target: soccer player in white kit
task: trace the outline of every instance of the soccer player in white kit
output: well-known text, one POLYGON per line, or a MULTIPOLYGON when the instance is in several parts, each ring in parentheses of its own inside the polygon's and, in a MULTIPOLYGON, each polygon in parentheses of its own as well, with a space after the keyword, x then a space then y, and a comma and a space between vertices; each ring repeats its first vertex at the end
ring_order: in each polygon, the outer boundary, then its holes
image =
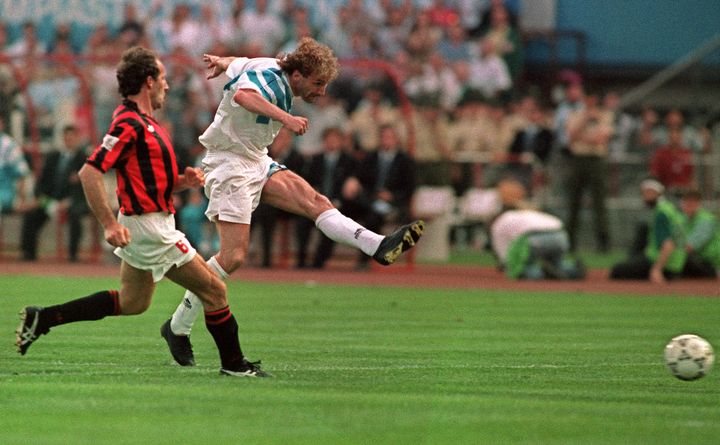
MULTIPOLYGON (((330 48, 310 38, 303 38, 296 50, 279 58, 259 58, 202 56, 209 69, 208 80, 225 73, 229 79, 212 123, 199 139, 207 150, 203 163, 206 181, 205 192, 209 200, 206 216, 215 223, 220 239, 220 251, 207 262, 217 275, 225 279, 244 262, 249 246, 251 214, 261 200, 275 207, 313 220, 319 230, 331 239, 357 248, 385 266, 394 263, 401 253, 413 247, 423 233, 424 223, 419 220, 403 226, 388 236, 374 233, 339 212, 326 197, 319 193, 303 179, 269 157, 267 149, 283 126, 297 135, 303 135, 308 129, 308 119, 290 114, 293 97, 299 97, 310 103, 325 94, 327 85, 338 75, 338 62, 330 48)), ((189 337, 192 326, 202 307, 197 297, 188 291, 170 320, 163 324, 161 331, 175 360, 182 366, 194 366, 194 358, 189 337)))

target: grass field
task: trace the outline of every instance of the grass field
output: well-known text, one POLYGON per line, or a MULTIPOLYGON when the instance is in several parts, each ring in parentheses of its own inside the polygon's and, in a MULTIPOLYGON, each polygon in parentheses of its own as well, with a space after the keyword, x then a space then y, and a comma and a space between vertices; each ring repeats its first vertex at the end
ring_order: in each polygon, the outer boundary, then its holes
POLYGON ((262 359, 264 368, 275 375, 270 379, 239 379, 218 377, 218 359, 211 339, 201 322, 193 333, 198 367, 187 369, 173 365, 158 330, 180 299, 180 288, 162 281, 149 312, 138 317, 115 318, 58 327, 34 344, 24 358, 15 353, 13 345, 18 309, 27 304, 50 305, 117 285, 115 279, 14 277, 0 276, 3 307, 0 323, 4 347, 0 349, 0 443, 5 444, 359 444, 506 444, 510 443, 617 444, 716 444, 720 439, 720 369, 696 382, 682 382, 668 375, 661 358, 664 345, 674 334, 695 332, 720 347, 720 313, 717 299, 588 295, 358 287, 230 283, 233 309, 241 326, 241 342, 250 359, 262 359))

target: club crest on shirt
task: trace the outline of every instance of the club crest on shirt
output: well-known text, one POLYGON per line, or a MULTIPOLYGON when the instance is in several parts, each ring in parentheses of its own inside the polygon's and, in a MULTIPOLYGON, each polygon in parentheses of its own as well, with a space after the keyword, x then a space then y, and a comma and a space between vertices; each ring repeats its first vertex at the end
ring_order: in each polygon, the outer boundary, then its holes
POLYGON ((149 132, 154 133, 155 131, 154 127, 152 126, 154 125, 148 124, 147 128, 149 132))
POLYGON ((109 151, 111 151, 116 144, 119 140, 119 138, 111 135, 110 134, 106 134, 103 139, 102 143, 102 147, 109 151))

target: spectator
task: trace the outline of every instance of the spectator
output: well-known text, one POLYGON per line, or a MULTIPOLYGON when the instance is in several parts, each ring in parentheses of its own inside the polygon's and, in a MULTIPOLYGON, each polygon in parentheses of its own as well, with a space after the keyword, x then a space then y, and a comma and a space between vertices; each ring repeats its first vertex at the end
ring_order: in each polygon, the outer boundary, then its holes
MULTIPOLYGON (((261 266, 265 268, 272 267, 273 242, 278 221, 284 221, 288 223, 295 222, 296 224, 306 220, 267 204, 261 202, 253 213, 253 223, 250 230, 261 230, 261 245, 262 251, 261 266)), ((288 129, 283 129, 268 148, 271 156, 279 163, 286 166, 291 171, 304 176, 306 159, 297 151, 294 141, 294 136, 288 129)), ((297 249, 299 259, 302 251, 306 246, 302 243, 298 243, 297 249)), ((298 267, 304 263, 298 259, 298 267)), ((302 254, 303 260, 306 255, 302 254)))
POLYGON ((398 54, 402 52, 410 34, 413 25, 411 17, 406 16, 402 8, 393 6, 388 11, 385 23, 378 31, 376 37, 379 55, 387 60, 393 60, 398 54))
POLYGON ((498 54, 505 61, 512 79, 517 79, 522 72, 523 60, 523 53, 519 33, 516 28, 511 24, 509 12, 503 4, 493 5, 490 11, 490 26, 486 33, 483 35, 483 39, 488 39, 493 42, 493 47, 498 54))
POLYGON ((483 101, 482 93, 467 89, 454 113, 454 118, 448 125, 448 146, 453 153, 452 157, 455 161, 452 167, 451 177, 453 186, 457 195, 461 195, 466 189, 476 183, 473 170, 473 163, 487 162, 490 158, 491 147, 485 145, 486 137, 491 131, 488 114, 488 108, 483 101))
POLYGON ((481 52, 480 57, 471 59, 470 63, 469 72, 470 86, 482 92, 486 99, 494 99, 499 97, 510 90, 512 86, 512 80, 506 62, 496 53, 493 41, 489 39, 484 39, 480 41, 481 52))
POLYGON ((178 3, 174 8, 171 17, 160 21, 159 26, 155 27, 159 33, 154 44, 158 47, 162 54, 167 54, 178 48, 183 48, 189 52, 192 56, 200 56, 205 48, 204 44, 209 46, 212 42, 205 38, 203 28, 199 21, 193 18, 191 8, 188 4, 178 3))
POLYGON ((423 64, 420 72, 413 76, 405 80, 404 87, 405 91, 409 97, 415 99, 432 97, 444 111, 449 111, 457 104, 461 97, 463 90, 452 68, 446 62, 438 51, 432 51, 429 56, 427 63, 423 64))
POLYGON ((290 25, 286 27, 287 31, 284 43, 278 53, 288 53, 294 51, 304 37, 316 38, 316 33, 309 22, 306 9, 297 7, 294 11, 293 16, 294 18, 290 25))
POLYGON ((313 124, 302 137, 298 139, 298 151, 305 157, 309 157, 321 152, 323 147, 322 138, 323 133, 327 128, 336 127, 342 128, 346 125, 348 118, 346 111, 337 99, 329 95, 325 95, 317 98, 313 104, 302 102, 293 105, 296 113, 300 116, 304 116, 313 122, 313 124))
POLYGON ((571 113, 583 108, 584 104, 584 89, 582 84, 578 81, 574 81, 566 84, 563 93, 563 98, 556 108, 555 113, 555 132, 558 149, 564 154, 569 155, 569 143, 567 129, 567 119, 571 113))
POLYGON ((508 158, 510 146, 515 136, 516 127, 507 111, 506 106, 501 102, 496 100, 488 102, 488 130, 483 137, 484 145, 489 148, 490 156, 490 160, 483 170, 483 176, 482 185, 486 187, 492 187, 496 185, 501 178, 504 170, 504 165, 508 158))
POLYGON ((0 215, 12 213, 15 211, 21 211, 25 209, 27 195, 26 190, 27 184, 27 180, 31 172, 22 150, 20 146, 9 134, 5 133, 4 121, 0 118, 0 215))
POLYGON ((241 27, 245 35, 245 42, 252 48, 262 54, 275 54, 283 42, 285 33, 282 21, 279 16, 268 10, 267 4, 267 0, 255 0, 255 8, 247 10, 242 14, 241 27))
MULTIPOLYGON (((490 28, 492 19, 492 13, 495 8, 505 8, 508 14, 508 21, 512 27, 517 28, 518 22, 517 11, 510 10, 505 3, 505 0, 485 0, 481 3, 485 3, 478 13, 479 17, 477 25, 475 27, 469 28, 471 37, 479 37, 487 33, 490 28)), ((464 2, 470 2, 475 4, 476 9, 480 3, 475 0, 458 0, 464 2)))
POLYGON ((620 280, 632 279, 641 280, 649 280, 654 283, 665 283, 666 279, 680 276, 683 270, 687 255, 683 245, 683 215, 670 201, 664 198, 664 186, 654 178, 650 178, 643 181, 640 186, 643 200, 647 206, 653 210, 650 220, 638 230, 638 238, 635 244, 636 248, 627 261, 619 263, 613 266, 610 273, 610 278, 620 280))
POLYGON ((354 30, 352 26, 352 22, 353 18, 350 14, 347 8, 339 8, 336 14, 332 14, 325 18, 327 22, 323 26, 319 26, 321 40, 327 43, 340 58, 346 58, 352 52, 351 43, 351 36, 354 30))
POLYGON ((357 143, 360 149, 367 152, 376 150, 379 144, 379 135, 381 127, 387 125, 399 125, 402 117, 400 111, 394 106, 383 96, 383 92, 378 84, 371 84, 363 91, 363 98, 349 117, 348 130, 357 143))
POLYGON ((717 278, 720 270, 720 223, 713 213, 702 207, 701 193, 696 189, 687 189, 681 197, 680 207, 685 216, 685 224, 686 242, 685 247, 687 254, 687 258, 682 275, 688 277, 717 278))
POLYGON ((221 43, 226 47, 228 52, 239 52, 243 47, 245 35, 242 22, 245 8, 245 0, 234 0, 229 17, 218 20, 217 28, 214 31, 216 40, 213 44, 209 45, 208 53, 219 54, 214 48, 216 44, 221 43))
POLYGON ((425 10, 429 17, 431 23, 443 29, 447 29, 460 24, 460 18, 457 10, 449 5, 447 0, 433 0, 429 8, 425 10))
POLYGON ((80 51, 73 47, 71 37, 71 28, 69 24, 65 23, 62 23, 57 25, 53 39, 48 48, 47 53, 57 56, 70 56, 80 51))
POLYGON ((606 253, 609 249, 609 230, 606 203, 607 161, 609 140, 613 133, 613 114, 601 107, 596 93, 585 96, 584 108, 574 111, 568 116, 567 129, 570 156, 567 161, 567 176, 566 189, 568 193, 568 220, 567 227, 572 247, 576 250, 582 199, 585 190, 589 190, 591 196, 597 244, 599 250, 606 253))
MULTIPOLYGON (((410 201, 415 189, 415 161, 403 150, 396 129, 391 126, 383 126, 380 131, 380 144, 377 150, 368 154, 361 162, 358 172, 357 181, 349 180, 343 190, 343 194, 345 198, 344 208, 353 214, 365 214, 365 228, 378 232, 388 222, 405 220, 409 216, 410 210, 410 201)), ((364 255, 359 258, 358 269, 367 268, 368 260, 364 255)))
POLYGON ((438 44, 438 50, 445 60, 446 60, 450 63, 461 61, 468 61, 472 55, 472 44, 469 40, 462 25, 458 22, 446 28, 444 34, 443 38, 438 44))
POLYGON ((661 137, 658 113, 650 106, 644 106, 640 115, 639 123, 631 137, 630 147, 630 151, 639 155, 644 162, 649 163, 650 157, 657 147, 661 145, 661 137))
POLYGON ((636 126, 636 122, 635 118, 621 109, 620 104, 621 99, 618 93, 614 91, 608 91, 603 98, 603 105, 605 109, 613 113, 613 125, 615 130, 609 144, 609 155, 615 159, 622 159, 629 152, 631 138, 636 126))
POLYGON ((134 3, 130 2, 126 2, 123 8, 123 21, 117 33, 120 40, 124 42, 125 47, 130 47, 138 45, 142 42, 145 37, 145 23, 138 18, 137 9, 134 3))
POLYGON ((416 101, 412 117, 413 127, 415 131, 415 145, 414 158, 417 163, 417 180, 419 185, 444 186, 450 184, 450 164, 453 160, 453 153, 448 143, 449 120, 445 112, 437 106, 436 101, 431 97, 423 97, 416 101))
POLYGON ((116 83, 116 72, 115 67, 107 57, 123 51, 122 43, 110 36, 107 26, 102 24, 97 26, 88 41, 85 50, 91 62, 85 71, 89 81, 94 107, 94 116, 97 134, 90 136, 96 140, 102 139, 105 129, 109 128, 112 118, 112 112, 116 106, 119 96, 116 90, 106 86, 116 83))
MULTIPOLYGON (((342 212, 354 219, 361 219, 366 215, 348 213, 344 202, 343 189, 347 180, 357 175, 357 161, 347 151, 344 146, 346 140, 345 135, 339 127, 329 127, 323 131, 323 151, 311 158, 305 171, 305 179, 318 191, 327 197, 342 212)), ((298 260, 297 267, 302 268, 306 266, 306 258, 307 246, 314 223, 308 219, 298 220, 298 260)), ((313 268, 323 268, 332 255, 335 243, 329 238, 318 232, 319 238, 312 265, 313 268)), ((353 195, 350 199, 357 198, 353 195)))
POLYGON ((60 150, 54 150, 46 154, 42 170, 37 180, 35 193, 36 201, 35 206, 24 215, 22 226, 22 239, 21 244, 23 260, 28 261, 35 261, 37 257, 37 240, 43 226, 50 217, 57 217, 59 213, 67 212, 70 233, 69 240, 69 260, 73 262, 78 260, 78 252, 82 236, 82 217, 87 214, 88 210, 83 191, 77 172, 84 164, 87 156, 86 147, 82 140, 78 130, 74 125, 68 125, 63 128, 64 149, 60 150))
POLYGON ((650 161, 650 174, 661 182, 669 193, 674 195, 678 195, 684 190, 689 189, 694 182, 694 173, 693 154, 691 150, 683 145, 682 129, 675 127, 669 129, 668 143, 658 148, 653 154, 650 161))
POLYGON ((47 47, 42 41, 37 38, 36 27, 33 22, 28 21, 22 24, 22 37, 18 40, 12 43, 5 49, 6 55, 13 58, 22 57, 31 57, 42 56, 47 53, 47 47))
POLYGON ((510 158, 506 170, 529 190, 533 191, 533 176, 536 171, 535 162, 540 161, 543 165, 547 162, 551 151, 554 137, 550 127, 550 123, 548 118, 534 98, 527 95, 521 102, 519 109, 521 120, 516 126, 514 138, 509 149, 510 158))
MULTIPOLYGON (((509 278, 533 280, 548 279, 582 279, 585 275, 584 267, 578 261, 571 257, 569 239, 561 220, 550 214, 516 204, 515 206, 507 208, 492 220, 489 226, 490 239, 493 252, 509 278)), ((515 183, 515 187, 522 187, 519 183, 515 183)), ((511 184, 505 183, 500 186, 506 186, 511 184)))
POLYGON ((416 59, 421 62, 426 61, 430 55, 436 48, 442 37, 442 30, 433 24, 428 13, 424 11, 418 15, 409 35, 406 42, 406 51, 416 59))
POLYGON ((666 144, 669 142, 671 130, 676 129, 680 130, 682 134, 682 141, 683 145, 695 152, 701 152, 704 148, 703 139, 700 133, 692 126, 686 124, 684 114, 678 109, 673 107, 666 115, 664 119, 664 125, 659 132, 659 136, 661 143, 666 144))

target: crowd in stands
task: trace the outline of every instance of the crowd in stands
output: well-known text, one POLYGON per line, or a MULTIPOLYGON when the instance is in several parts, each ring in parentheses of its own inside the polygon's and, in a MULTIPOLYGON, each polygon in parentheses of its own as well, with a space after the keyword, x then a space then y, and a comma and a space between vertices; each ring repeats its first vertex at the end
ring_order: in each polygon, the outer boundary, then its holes
MULTIPOLYGON (((24 198, 29 195, 37 209, 44 200, 64 200, 67 196, 55 196, 39 186, 53 154, 74 149, 62 136, 68 128, 78 133, 87 146, 100 142, 120 98, 113 88, 117 56, 126 48, 139 44, 155 49, 166 61, 170 91, 161 118, 171 134, 181 165, 196 165, 203 149, 196 140, 212 119, 212 110, 219 99, 223 80, 205 81, 200 60, 201 54, 271 56, 292 49, 299 39, 309 35, 329 45, 343 62, 342 73, 325 96, 312 105, 296 101, 292 111, 310 118, 310 130, 302 137, 279 138, 271 149, 275 157, 290 165, 335 201, 342 211, 375 229, 410 212, 410 198, 416 186, 452 186, 458 197, 472 187, 491 187, 510 176, 522 183, 531 197, 552 183, 567 196, 565 221, 571 246, 575 246, 584 189, 591 193, 598 250, 606 251, 611 245, 606 205, 609 189, 608 160, 629 159, 637 164, 637 175, 624 180, 632 188, 649 173, 659 179, 669 194, 680 193, 699 184, 698 161, 712 150, 711 130, 690 125, 681 110, 656 110, 648 106, 635 115, 619 109, 619 97, 614 91, 587 91, 579 74, 567 70, 558 79, 562 95, 547 97, 523 80, 523 49, 516 2, 455 0, 303 1, 235 0, 227 11, 219 9, 222 2, 209 2, 200 6, 153 2, 150 11, 139 12, 136 3, 127 2, 120 27, 100 24, 84 42, 73 38, 71 24, 58 22, 53 39, 39 40, 33 21, 23 23, 21 34, 12 36, 6 24, 0 22, 0 118, 5 130, 24 146, 37 184, 34 191, 25 190, 14 209, 43 219, 38 210, 29 211, 24 198), (33 146, 31 124, 36 126, 41 145, 33 146), (562 163, 562 175, 549 175, 562 163), (33 113, 30 117, 25 93, 30 99, 33 113)), ((203 195, 189 192, 178 202, 180 223, 192 242, 208 252, 214 251, 211 234, 202 224, 203 195)), ((258 226, 267 229, 262 265, 271 266, 272 224, 289 216, 261 207, 254 218, 258 226)), ((332 253, 332 246, 321 242, 310 260, 305 249, 299 249, 296 265, 322 267, 332 253)), ((9 179, 27 177, 26 167, 18 166, 14 175, 3 175, 0 192, 16 187, 9 179)), ((312 227, 297 226, 299 245, 309 238, 312 227)), ((27 260, 35 257, 32 247, 22 252, 27 260)), ((0 154, 3 170, 9 168, 3 150, 0 154)), ((14 211, 3 200, 3 212, 14 211)), ((77 256, 71 245, 70 259, 77 256)), ((65 180, 73 183, 71 171, 65 180)))

